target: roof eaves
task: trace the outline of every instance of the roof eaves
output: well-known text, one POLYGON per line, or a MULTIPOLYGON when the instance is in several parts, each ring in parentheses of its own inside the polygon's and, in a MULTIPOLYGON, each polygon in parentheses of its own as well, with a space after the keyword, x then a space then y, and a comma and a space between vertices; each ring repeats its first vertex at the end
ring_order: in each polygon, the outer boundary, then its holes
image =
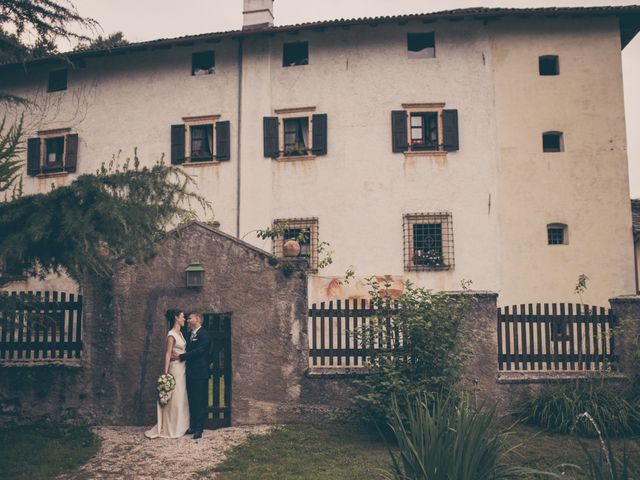
POLYGON ((0 70, 21 65, 30 65, 55 61, 73 61, 77 59, 109 55, 118 55, 130 52, 167 48, 174 46, 187 46, 197 41, 214 42, 219 41, 223 38, 236 38, 268 34, 284 33, 293 31, 335 27, 348 27, 360 25, 402 22, 414 20, 460 19, 466 17, 481 19, 495 18, 503 16, 551 16, 574 15, 616 15, 620 19, 622 48, 628 44, 640 30, 640 5, 630 5, 626 6, 570 7, 514 8, 495 8, 475 7, 434 12, 372 17, 364 17, 307 22, 281 26, 270 26, 252 29, 216 32, 139 42, 109 49, 80 50, 19 63, 0 65, 0 70))

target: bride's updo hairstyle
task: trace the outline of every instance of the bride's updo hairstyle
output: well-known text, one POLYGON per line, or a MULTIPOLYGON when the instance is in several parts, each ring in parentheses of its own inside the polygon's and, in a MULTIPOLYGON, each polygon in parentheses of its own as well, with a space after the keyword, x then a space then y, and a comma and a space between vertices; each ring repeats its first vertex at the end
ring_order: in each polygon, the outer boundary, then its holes
POLYGON ((175 323, 176 319, 183 311, 184 310, 179 309, 170 309, 165 312, 165 317, 167 321, 169 331, 171 329, 172 329, 175 323))

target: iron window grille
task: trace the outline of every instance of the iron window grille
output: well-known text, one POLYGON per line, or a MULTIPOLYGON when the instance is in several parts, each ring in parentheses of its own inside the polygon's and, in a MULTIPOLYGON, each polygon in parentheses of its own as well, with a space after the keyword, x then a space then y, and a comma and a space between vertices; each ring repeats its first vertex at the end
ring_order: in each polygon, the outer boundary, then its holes
POLYGON ((434 213, 424 213, 406 214, 403 218, 404 260, 405 271, 450 270, 454 268, 454 246, 452 220, 452 215, 448 212, 438 212, 434 213))
POLYGON ((273 225, 275 230, 279 227, 284 227, 283 235, 273 240, 273 252, 275 256, 280 258, 284 257, 283 248, 286 241, 292 239, 298 240, 301 248, 299 257, 304 257, 308 259, 310 272, 316 273, 318 269, 318 219, 314 217, 310 218, 303 218, 281 219, 274 220, 273 225))

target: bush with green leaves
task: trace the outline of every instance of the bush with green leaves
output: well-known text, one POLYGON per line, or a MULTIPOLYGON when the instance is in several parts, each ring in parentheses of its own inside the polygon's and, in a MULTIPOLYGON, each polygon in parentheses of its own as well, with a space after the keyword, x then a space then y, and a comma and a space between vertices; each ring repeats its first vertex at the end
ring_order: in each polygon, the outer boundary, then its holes
POLYGON ((578 417, 586 412, 592 417, 606 435, 611 437, 631 435, 640 433, 640 399, 636 397, 630 392, 601 382, 587 381, 577 381, 560 386, 546 388, 525 402, 521 412, 521 417, 528 423, 553 431, 561 433, 575 433, 580 436, 595 437, 597 433, 592 422, 578 421, 578 417))
POLYGON ((510 464, 507 459, 509 452, 515 447, 508 447, 505 439, 509 432, 498 430, 494 427, 496 413, 495 408, 472 408, 467 399, 448 396, 438 396, 431 398, 426 395, 407 398, 401 403, 393 396, 390 405, 391 417, 389 423, 397 442, 397 448, 389 449, 392 460, 392 469, 386 473, 385 478, 396 480, 486 480, 529 478, 534 475, 538 478, 556 477, 556 475, 510 464))
POLYGON ((368 366, 369 374, 356 382, 356 401, 361 414, 372 417, 379 425, 385 425, 389 418, 392 395, 396 395, 400 402, 417 395, 433 397, 437 394, 449 392, 459 381, 464 365, 471 352, 463 346, 461 324, 471 297, 464 294, 452 295, 415 287, 407 280, 403 293, 396 297, 392 296, 388 277, 381 285, 374 277, 368 280, 372 305, 377 309, 378 317, 373 318, 371 324, 373 331, 367 329, 357 332, 360 344, 364 340, 369 348, 367 353, 369 357, 368 366), (383 348, 372 348, 367 340, 371 335, 383 338, 383 348), (386 321, 390 320, 392 339, 387 337, 386 321), (389 310, 392 302, 397 307, 389 310))

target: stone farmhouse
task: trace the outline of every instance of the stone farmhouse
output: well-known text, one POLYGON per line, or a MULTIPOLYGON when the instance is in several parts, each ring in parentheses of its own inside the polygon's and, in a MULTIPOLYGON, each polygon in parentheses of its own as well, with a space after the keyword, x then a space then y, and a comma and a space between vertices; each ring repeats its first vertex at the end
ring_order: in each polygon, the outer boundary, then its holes
MULTIPOLYGON (((584 301, 600 305, 612 297, 637 291, 627 163, 621 51, 640 30, 640 7, 546 8, 532 9, 476 8, 420 14, 274 26, 273 0, 245 0, 243 29, 144 42, 107 50, 83 51, 0 68, 2 90, 33 100, 26 117, 29 138, 25 156, 25 193, 44 192, 73 181, 80 174, 93 173, 105 162, 132 157, 135 149, 143 165, 163 160, 180 166, 196 179, 198 191, 211 201, 222 232, 281 256, 283 240, 259 240, 255 231, 286 222, 286 237, 307 233, 301 249, 312 265, 308 286, 309 301, 366 296, 365 277, 389 274, 398 290, 405 279, 435 290, 458 290, 462 281, 472 280, 474 289, 498 292, 499 304, 573 301, 578 275, 590 277, 584 301), (328 241, 332 263, 324 266, 317 246, 328 241), (347 286, 338 282, 351 266, 357 278, 347 286)), ((74 291, 70 279, 50 278, 40 286, 30 279, 18 279, 4 288, 74 291)))

